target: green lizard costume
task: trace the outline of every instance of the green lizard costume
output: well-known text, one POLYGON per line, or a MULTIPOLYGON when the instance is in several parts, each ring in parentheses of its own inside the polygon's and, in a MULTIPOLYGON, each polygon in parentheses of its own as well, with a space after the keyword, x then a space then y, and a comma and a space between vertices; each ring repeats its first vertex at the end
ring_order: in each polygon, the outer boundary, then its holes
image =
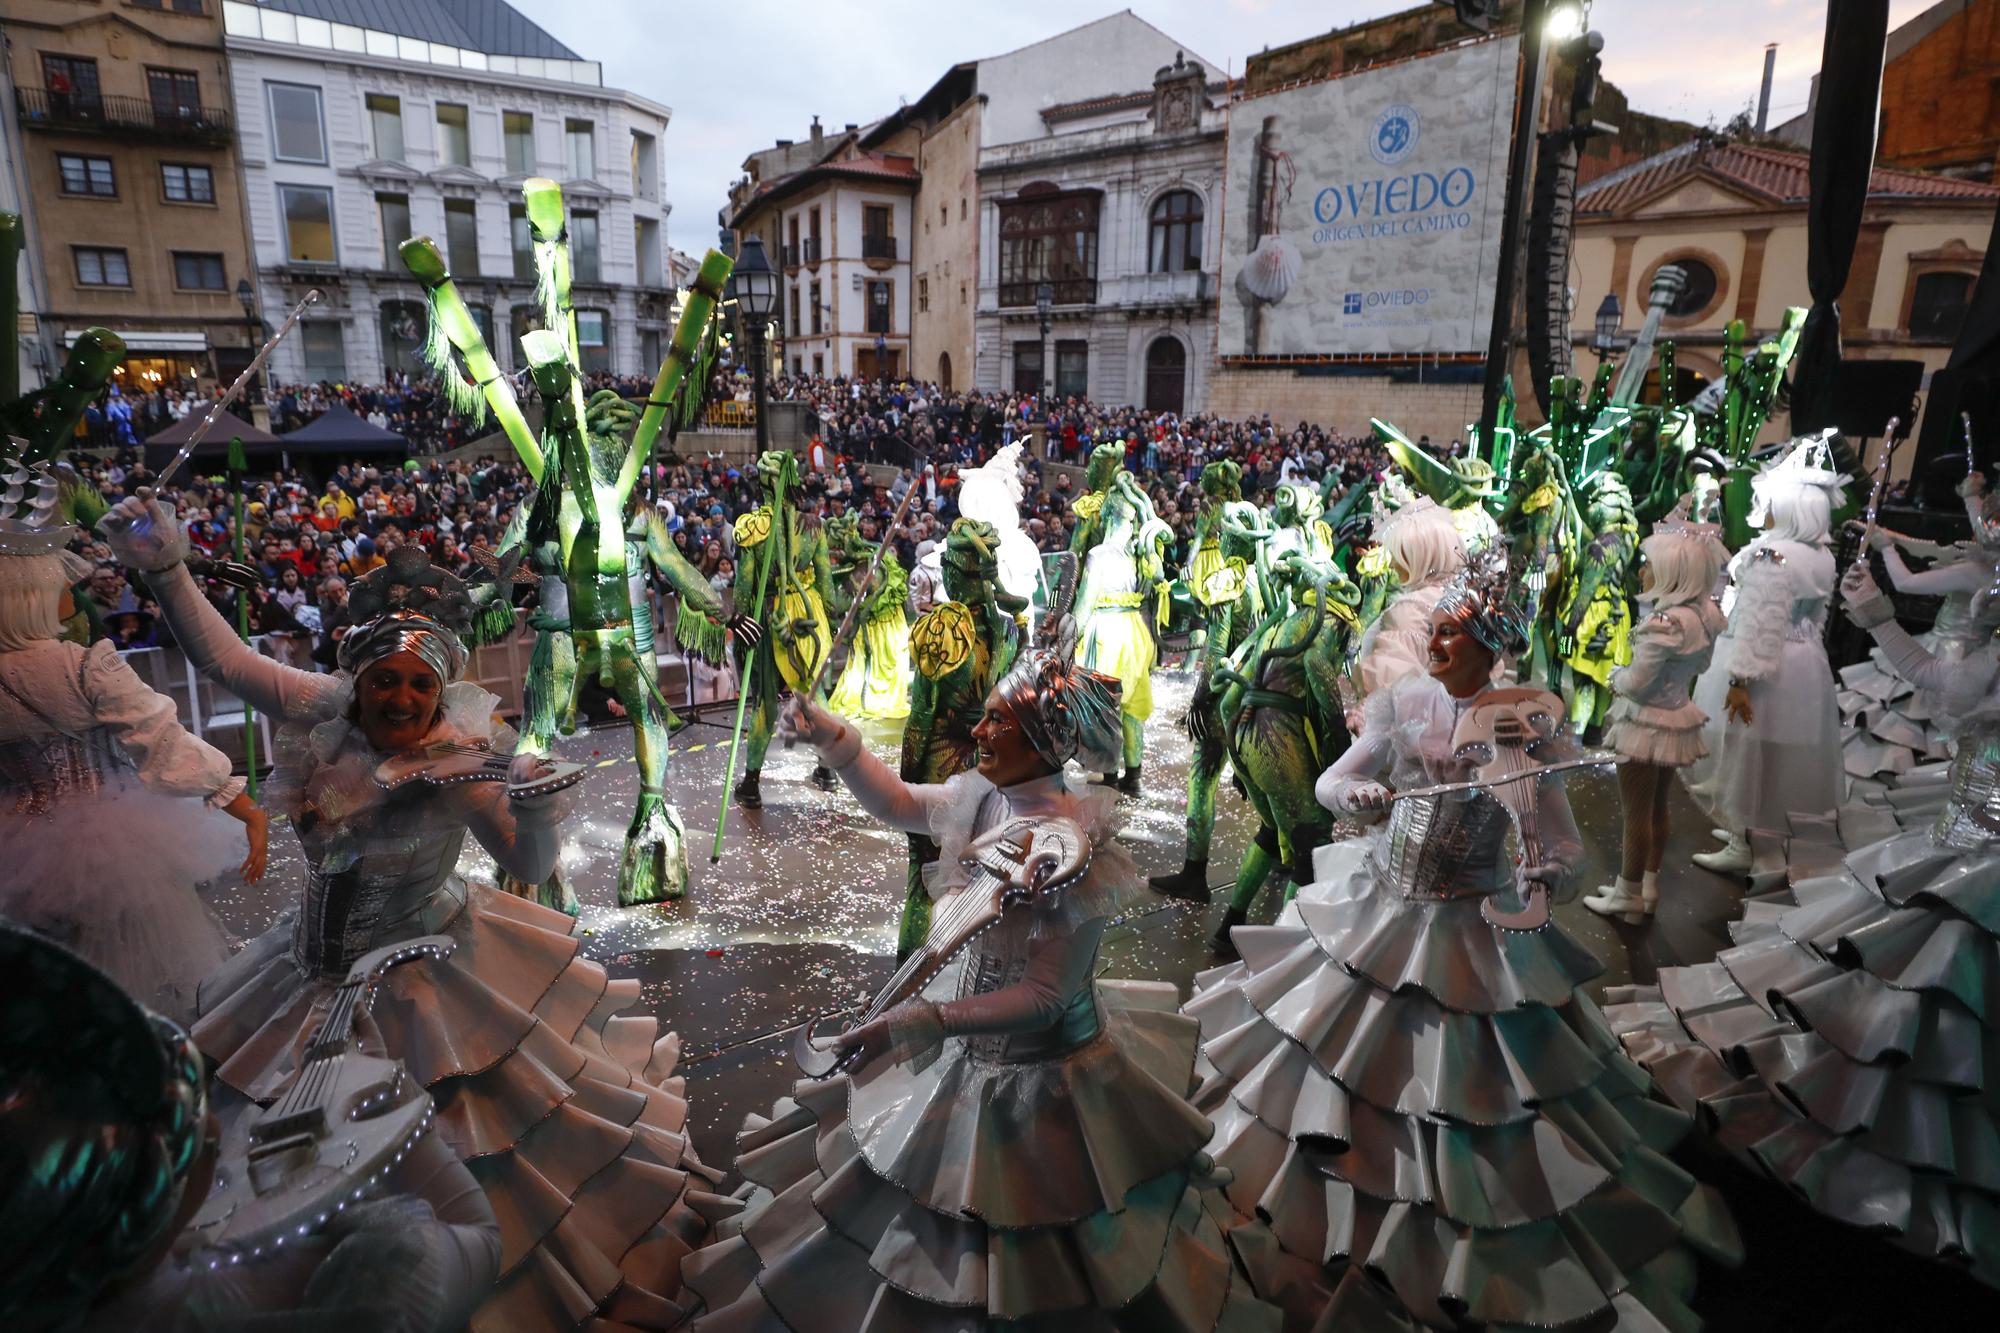
MULTIPOLYGON (((999 587, 998 534, 988 523, 959 517, 947 534, 942 563, 943 600, 918 620, 909 633, 913 666, 909 714, 903 735, 900 776, 909 783, 939 783, 976 766, 976 747, 971 735, 992 689, 1012 666, 1024 643, 1016 616, 1027 604, 999 587)), ((898 963, 926 940, 932 901, 925 885, 924 868, 937 860, 937 847, 927 836, 911 835, 905 901, 898 938, 898 963)))
MULTIPOLYGON (((911 677, 907 610, 909 575, 893 552, 884 555, 843 668, 830 693, 827 706, 834 712, 853 721, 896 721, 908 716, 911 677)), ((881 544, 860 537, 858 515, 850 514, 826 521, 834 599, 833 614, 844 618, 853 600, 853 585, 870 567, 881 544)))
POLYGON ((1092 518, 1101 525, 1096 540, 1084 555, 1074 616, 1081 632, 1077 664, 1120 681, 1123 728, 1122 772, 1115 783, 1128 796, 1139 793, 1143 748, 1143 724, 1152 711, 1151 675, 1157 663, 1157 644, 1151 617, 1165 604, 1164 547, 1172 532, 1156 516, 1149 498, 1132 474, 1120 470, 1101 497, 1092 518))

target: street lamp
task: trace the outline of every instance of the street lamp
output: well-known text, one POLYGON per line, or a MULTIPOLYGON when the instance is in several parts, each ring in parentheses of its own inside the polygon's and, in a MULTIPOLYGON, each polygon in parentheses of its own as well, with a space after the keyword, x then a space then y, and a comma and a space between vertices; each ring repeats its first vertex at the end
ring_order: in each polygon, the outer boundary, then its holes
POLYGON ((753 234, 743 239, 741 251, 727 283, 727 297, 735 302, 750 344, 755 401, 757 450, 760 456, 767 449, 769 441, 766 395, 767 371, 765 345, 767 326, 779 305, 779 276, 768 262, 761 237, 753 234))
POLYGON ((1622 322, 1622 306, 1618 296, 1614 291, 1606 294, 1596 311, 1594 319, 1595 330, 1593 346, 1600 359, 1604 359, 1617 348, 1619 341, 1618 335, 1622 322))
POLYGON ((1040 390, 1044 399, 1048 399, 1051 380, 1048 342, 1052 327, 1053 288, 1051 283, 1045 281, 1038 283, 1036 289, 1035 303, 1039 321, 1041 362, 1041 379, 1040 390))
MULTIPOLYGON (((246 278, 240 278, 235 288, 235 296, 243 310, 245 317, 249 357, 254 360, 261 340, 261 321, 255 314, 256 299, 254 290, 246 278)), ((245 387, 246 401, 256 402, 257 387, 255 376, 245 387)))

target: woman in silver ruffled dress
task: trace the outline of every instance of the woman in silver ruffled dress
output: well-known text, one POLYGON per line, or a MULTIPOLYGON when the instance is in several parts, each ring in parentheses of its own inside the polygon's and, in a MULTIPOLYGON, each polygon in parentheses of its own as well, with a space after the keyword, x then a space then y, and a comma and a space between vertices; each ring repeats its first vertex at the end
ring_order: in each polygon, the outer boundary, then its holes
POLYGON ((266 1104, 290 1087, 351 963, 386 943, 436 933, 456 942, 448 958, 408 961, 386 974, 360 1027, 364 1044, 402 1063, 436 1100, 438 1133, 465 1161, 501 1221, 500 1281, 471 1318, 473 1333, 677 1327, 690 1311, 679 1302, 679 1262, 704 1240, 710 1219, 734 1213, 690 1148, 674 1037, 657 1040, 654 1019, 620 1016, 638 997, 637 981, 615 981, 580 953, 572 918, 460 876, 455 869, 469 832, 506 872, 527 883, 546 880, 557 860, 561 796, 514 797, 501 782, 415 783, 387 791, 375 777, 383 761, 416 749, 508 753, 512 737, 492 720, 497 699, 461 677, 469 651, 460 636, 472 609, 462 585, 410 546, 354 586, 335 674, 306 673, 262 657, 242 642, 201 594, 184 565, 186 539, 172 513, 144 493, 115 507, 104 526, 120 561, 144 572, 180 645, 199 670, 280 723, 266 803, 288 816, 306 855, 306 881, 294 905, 201 986, 193 1040, 217 1065, 216 1078, 242 1096, 266 1104))
MULTIPOLYGON (((1578 989, 1600 965, 1558 929, 1502 930, 1483 915, 1517 885, 1507 808, 1479 789, 1393 800, 1393 792, 1472 778, 1453 741, 1468 711, 1518 700, 1489 683, 1494 661, 1525 649, 1525 622, 1491 569, 1476 567, 1456 581, 1434 614, 1428 672, 1368 698, 1362 735, 1317 785, 1320 802, 1347 816, 1389 810, 1386 828, 1319 849, 1316 882, 1304 887, 1272 927, 1238 929, 1242 963, 1201 975, 1186 1012, 1202 1020, 1205 1084, 1196 1102, 1217 1122, 1210 1152, 1234 1177, 1229 1198, 1256 1221, 1233 1233, 1259 1294, 1285 1306, 1292 1327, 1334 1331, 1486 1327, 1690 1328, 1694 1252, 1731 1263, 1740 1247, 1722 1204, 1665 1156, 1689 1127, 1689 1117, 1649 1097, 1650 1079, 1625 1057, 1597 1009, 1578 989)), ((1542 773, 1538 785, 1539 862, 1518 871, 1521 884, 1556 888, 1574 879, 1582 852, 1558 778, 1542 773)), ((1534 760, 1544 766, 1564 747, 1557 699, 1525 700, 1545 717, 1534 760)))
POLYGON ((1658 985, 1621 992, 1605 1012, 1633 1056, 1653 1071, 1674 1101, 1700 1114, 1721 1145, 1768 1173, 1827 1216, 1888 1236, 1905 1249, 1967 1269, 1981 1281, 2000 1287, 2000 1076, 1993 1071, 2000 1035, 2000 655, 1991 643, 1953 662, 1933 655, 1894 622, 1888 601, 1858 564, 1843 585, 1851 620, 1869 631, 1899 676, 1937 696, 1955 745, 1949 800, 1936 821, 1853 850, 1832 872, 1794 881, 1794 905, 1751 903, 1728 948, 1711 963, 1662 971, 1658 985))
MULTIPOLYGON (((738 1169, 757 1187, 740 1232, 690 1259, 686 1281, 709 1307, 696 1326, 703 1333, 981 1333, 990 1329, 1147 1333, 1277 1333, 1279 1312, 1256 1301, 1236 1268, 1224 1233, 1230 1218, 1204 1150, 1210 1125, 1184 1098, 1192 1083, 1198 1025, 1177 1014, 1171 985, 1093 982, 1094 965, 1105 922, 1145 889, 1135 867, 1110 841, 1112 791, 1069 787, 1062 766, 1092 730, 1102 760, 1118 752, 1119 714, 1099 679, 1046 652, 1028 653, 995 690, 975 731, 979 766, 942 784, 907 785, 862 748, 856 728, 809 702, 794 702, 787 729, 813 745, 872 815, 905 832, 930 834, 942 848, 931 887, 935 897, 974 891, 959 858, 976 837, 1018 819, 1071 819, 1092 844, 1090 867, 1069 887, 1005 911, 923 993, 840 1038, 862 1061, 852 1072, 800 1083, 768 1120, 754 1118, 739 1139, 738 1169)), ((930 945, 937 948, 952 911, 939 904, 930 945)))

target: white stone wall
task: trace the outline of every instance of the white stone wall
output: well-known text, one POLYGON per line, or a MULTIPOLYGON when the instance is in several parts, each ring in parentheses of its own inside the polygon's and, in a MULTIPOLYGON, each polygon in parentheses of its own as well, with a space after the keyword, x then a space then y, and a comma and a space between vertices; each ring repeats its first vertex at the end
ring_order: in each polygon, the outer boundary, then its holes
MULTIPOLYGON (((349 379, 377 383, 385 376, 379 312, 384 301, 421 299, 419 288, 385 252, 376 194, 401 193, 409 197, 412 233, 445 240, 445 199, 470 198, 475 204, 479 273, 456 275, 468 302, 492 305, 495 352, 504 368, 519 364, 509 331, 513 309, 532 304, 532 278, 514 278, 509 207, 518 201, 522 174, 507 170, 502 112, 527 112, 535 118, 534 172, 563 182, 568 206, 599 212, 601 281, 578 289, 578 306, 609 311, 612 368, 627 375, 652 373, 641 356, 643 334, 670 330, 663 315, 642 321, 635 220, 652 219, 661 251, 654 270, 665 285, 667 109, 617 90, 473 72, 344 53, 305 52, 271 43, 231 38, 228 43, 247 201, 264 318, 275 325, 309 285, 292 279, 306 271, 287 264, 280 184, 323 186, 332 191, 336 257, 333 269, 312 276, 327 296, 308 318, 341 323, 349 379), (275 159, 266 85, 275 81, 319 88, 328 160, 324 166, 275 159), (397 164, 378 159, 366 103, 368 93, 392 94, 400 100, 405 154, 397 164), (440 102, 467 106, 472 166, 463 169, 441 162, 436 107, 440 102), (593 122, 595 170, 589 182, 569 179, 564 128, 570 118, 593 122), (636 195, 631 153, 634 130, 653 136, 656 168, 649 198, 636 195)), ((300 379, 305 370, 302 343, 294 337, 274 352, 270 371, 279 382, 300 379)))
MULTIPOLYGON (((1201 57, 1129 10, 1124 10, 1021 49, 978 61, 977 88, 989 99, 981 121, 981 148, 1048 138, 1049 132, 1039 113, 1048 106, 1150 88, 1156 70, 1174 63, 1177 52, 1193 62, 1201 57)), ((1224 67, 1202 59, 1212 73, 1224 67)))

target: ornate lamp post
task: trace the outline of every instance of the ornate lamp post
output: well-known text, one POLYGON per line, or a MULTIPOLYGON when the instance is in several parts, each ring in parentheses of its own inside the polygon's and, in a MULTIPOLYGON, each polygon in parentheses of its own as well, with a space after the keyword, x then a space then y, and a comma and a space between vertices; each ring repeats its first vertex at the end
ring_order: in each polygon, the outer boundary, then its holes
POLYGON ((1606 359, 1620 346, 1619 331, 1622 324, 1622 306, 1618 296, 1614 291, 1606 295, 1595 312, 1593 347, 1600 360, 1606 359))
POLYGON ((1037 285, 1035 302, 1039 323, 1041 346, 1041 376, 1040 393, 1046 402, 1050 394, 1052 382, 1049 342, 1052 324, 1053 286, 1045 280, 1037 285))
POLYGON ((727 282, 727 297, 735 302, 748 339, 753 368, 757 449, 760 455, 769 447, 766 395, 767 361, 765 346, 767 327, 779 304, 779 276, 768 262, 761 237, 753 234, 743 239, 740 254, 727 282))

